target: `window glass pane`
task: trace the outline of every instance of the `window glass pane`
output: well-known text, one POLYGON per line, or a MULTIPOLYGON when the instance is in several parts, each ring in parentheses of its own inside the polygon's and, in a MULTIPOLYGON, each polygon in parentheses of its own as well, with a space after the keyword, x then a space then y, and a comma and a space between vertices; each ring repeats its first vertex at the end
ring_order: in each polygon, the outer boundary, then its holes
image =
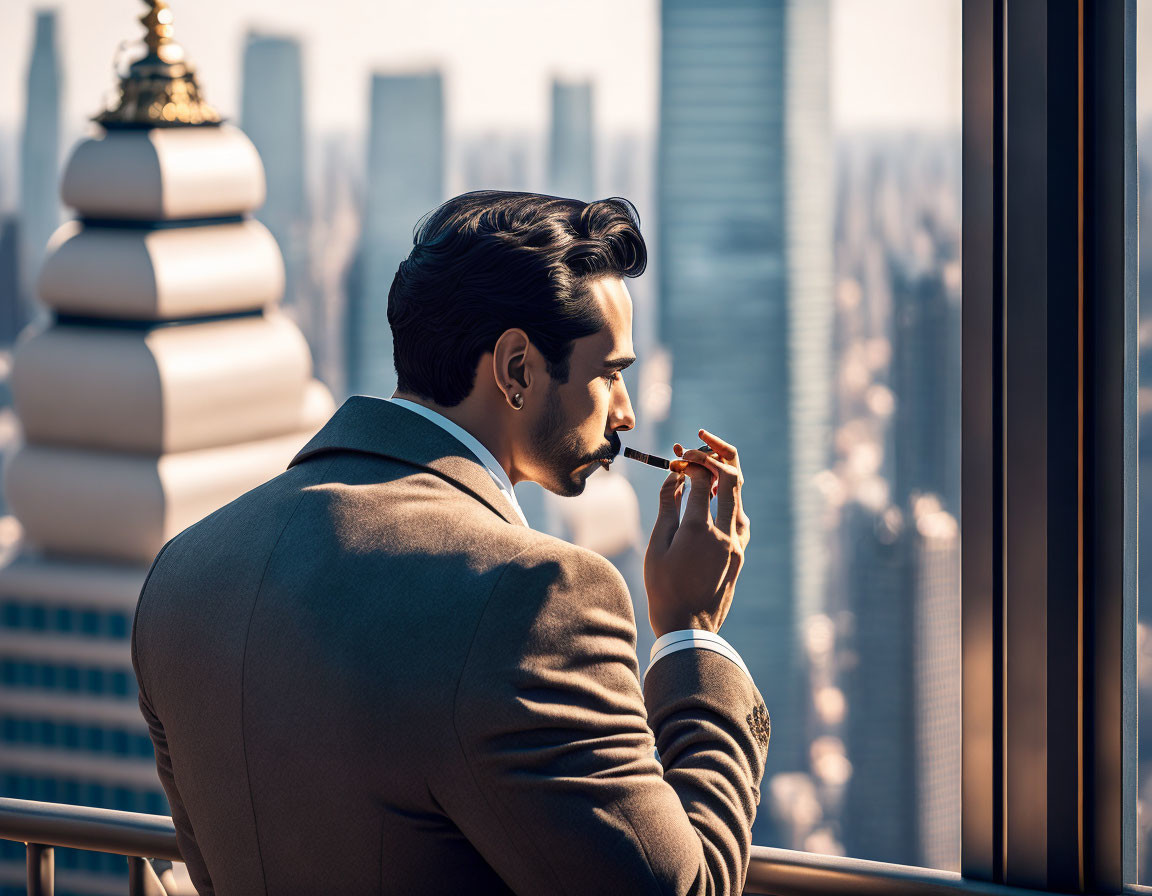
MULTIPOLYGON (((414 4, 203 2, 178 10, 179 30, 208 98, 249 134, 265 161, 269 201, 257 214, 277 240, 286 262, 285 306, 310 342, 317 374, 339 399, 357 391, 388 396, 395 384, 386 314, 388 288, 420 216, 449 195, 478 188, 534 190, 584 198, 622 194, 638 207, 652 255, 649 273, 630 283, 638 363, 624 375, 639 421, 624 443, 663 456, 705 426, 738 445, 754 537, 724 634, 750 665, 773 718, 772 740, 755 835, 756 843, 948 869, 958 869, 960 805, 959 403, 960 395, 960 0, 502 0, 481 5, 439 0, 414 4)), ((65 3, 57 13, 20 0, 21 24, 0 34, 0 149, 0 283, 23 302, 0 322, 0 344, 36 312, 30 275, 61 216, 55 181, 59 160, 104 98, 110 54, 138 28, 97 3, 65 3)), ((634 595, 641 668, 652 644, 641 567, 662 473, 622 462, 592 476, 579 499, 561 499, 528 485, 516 488, 533 525, 600 552, 616 563, 634 595)), ((132 690, 128 674, 14 660, 0 667, 4 686, 89 697, 132 690)), ((30 616, 15 603, 1 611, 15 626, 83 638, 126 639, 127 625, 68 612, 30 616)), ((89 754, 136 749, 106 731, 73 745, 89 754)), ((103 800, 92 781, 60 783, 61 800, 103 800)), ((0 520, 0 542, 11 544, 19 527, 0 520)))
MULTIPOLYGON (((770 704, 779 707, 777 753, 765 785, 771 811, 758 821, 757 842, 954 870, 959 866, 960 722, 959 489, 960 479, 960 3, 838 2, 822 14, 810 3, 789 4, 782 19, 781 156, 773 165, 782 186, 780 280, 747 288, 749 298, 780 302, 782 319, 767 322, 765 356, 788 361, 763 388, 761 431, 748 436, 758 463, 763 564, 745 584, 732 636, 751 660, 770 704), (827 78, 828 112, 818 105, 827 78)), ((745 340, 739 353, 751 357, 758 347, 745 340)))

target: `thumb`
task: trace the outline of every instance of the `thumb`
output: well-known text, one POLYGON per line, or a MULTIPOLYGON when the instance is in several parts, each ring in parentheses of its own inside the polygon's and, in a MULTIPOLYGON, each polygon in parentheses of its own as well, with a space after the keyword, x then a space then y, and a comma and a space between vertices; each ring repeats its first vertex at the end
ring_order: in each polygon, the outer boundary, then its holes
POLYGON ((684 489, 684 474, 671 472, 660 488, 658 513, 652 532, 651 544, 665 550, 671 543, 679 526, 680 512, 684 489))

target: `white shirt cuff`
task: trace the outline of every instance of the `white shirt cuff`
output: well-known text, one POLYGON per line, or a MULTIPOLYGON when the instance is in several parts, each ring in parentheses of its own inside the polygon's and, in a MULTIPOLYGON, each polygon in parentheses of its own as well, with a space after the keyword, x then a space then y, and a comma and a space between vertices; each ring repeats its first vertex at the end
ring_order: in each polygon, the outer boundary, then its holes
POLYGON ((661 659, 679 650, 694 648, 711 650, 725 656, 741 668, 751 681, 752 676, 743 660, 732 646, 723 638, 717 634, 703 630, 690 629, 670 632, 662 636, 653 644, 650 654, 650 662, 645 673, 645 678, 653 666, 661 659))

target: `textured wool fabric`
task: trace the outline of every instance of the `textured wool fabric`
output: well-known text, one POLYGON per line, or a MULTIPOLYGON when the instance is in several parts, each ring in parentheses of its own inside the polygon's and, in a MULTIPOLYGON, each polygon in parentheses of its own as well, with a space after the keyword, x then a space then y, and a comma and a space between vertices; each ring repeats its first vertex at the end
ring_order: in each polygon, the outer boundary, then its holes
POLYGON ((603 557, 525 527, 478 460, 443 430, 400 406, 359 396, 349 400, 281 476, 234 501, 169 542, 154 563, 140 598, 131 646, 142 700, 185 861, 201 894, 600 894, 729 894, 742 890, 767 746, 768 720, 760 695, 740 666, 713 651, 683 650, 660 660, 639 685, 632 606, 622 578, 603 557))

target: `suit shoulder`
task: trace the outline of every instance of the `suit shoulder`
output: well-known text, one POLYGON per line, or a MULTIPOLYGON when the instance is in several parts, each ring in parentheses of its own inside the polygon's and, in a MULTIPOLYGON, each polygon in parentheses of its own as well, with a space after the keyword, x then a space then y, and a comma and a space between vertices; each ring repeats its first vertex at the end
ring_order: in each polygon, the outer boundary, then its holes
POLYGON ((509 669, 578 657, 609 658, 631 670, 632 678, 636 680, 636 632, 634 610, 625 581, 613 565, 599 554, 532 530, 519 529, 516 538, 521 549, 501 564, 478 620, 467 666, 474 670, 505 670, 496 677, 518 676, 509 669))
POLYGON ((599 554, 548 535, 531 530, 519 529, 511 541, 520 549, 509 554, 496 579, 490 602, 498 617, 525 614, 565 621, 565 626, 601 613, 627 621, 634 627, 632 602, 625 580, 611 563, 599 554))
POLYGON ((512 531, 508 541, 509 553, 507 563, 513 573, 553 565, 566 571, 568 575, 585 579, 603 585, 606 580, 615 583, 626 592, 627 588, 623 578, 611 562, 598 553, 536 530, 518 527, 509 527, 512 531))

